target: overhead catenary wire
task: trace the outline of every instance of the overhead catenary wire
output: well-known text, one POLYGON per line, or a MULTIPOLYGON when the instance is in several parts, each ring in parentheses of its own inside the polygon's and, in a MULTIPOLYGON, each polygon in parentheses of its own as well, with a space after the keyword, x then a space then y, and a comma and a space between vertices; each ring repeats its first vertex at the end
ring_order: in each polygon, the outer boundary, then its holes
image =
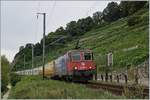
MULTIPOLYGON (((37 20, 35 24, 36 24, 35 31, 35 41, 39 41, 37 40, 38 36, 39 26, 38 15, 35 13, 37 16, 36 15, 36 20, 37 20)), ((40 1, 38 1, 37 5, 36 12, 39 12, 40 8, 40 1)))
POLYGON ((85 14, 86 17, 90 15, 87 15, 93 10, 91 9, 95 9, 94 8, 97 3, 97 1, 95 1, 89 8, 85 14))
POLYGON ((68 36, 63 36, 58 39, 50 43, 46 46, 46 48, 50 46, 56 44, 54 43, 58 42, 63 39, 67 37, 68 36))
POLYGON ((56 0, 54 0, 54 3, 51 10, 49 15, 50 15, 49 19, 51 19, 56 5, 56 0))
MULTIPOLYGON (((49 9, 51 9, 48 15, 50 16, 48 17, 49 19, 47 22, 49 26, 50 28, 50 26, 55 24, 53 20, 51 19, 53 19, 53 15, 56 5, 56 0, 54 0, 54 2, 52 6, 53 7, 49 6, 52 7, 49 9)), ((51 2, 51 1, 50 0, 50 2, 51 2)))

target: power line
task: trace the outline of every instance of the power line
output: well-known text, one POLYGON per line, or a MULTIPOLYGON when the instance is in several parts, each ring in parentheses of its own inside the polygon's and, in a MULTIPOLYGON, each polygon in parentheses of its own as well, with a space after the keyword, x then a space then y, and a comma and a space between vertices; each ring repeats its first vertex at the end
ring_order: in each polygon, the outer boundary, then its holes
POLYGON ((49 16, 50 14, 52 19, 52 15, 56 5, 56 0, 55 0, 51 10, 49 16))
MULTIPOLYGON (((37 16, 37 20, 35 24, 36 24, 35 35, 35 39, 36 41, 38 37, 38 33, 39 29, 38 31, 39 27, 38 16, 37 14, 36 18, 37 16)), ((36 12, 39 12, 40 6, 40 1, 38 1, 37 8, 36 7, 36 12)))
POLYGON ((62 37, 52 42, 46 46, 46 48, 50 46, 55 44, 57 42, 67 37, 68 36, 62 36, 62 37))
POLYGON ((85 16, 88 16, 88 12, 89 14, 97 3, 97 1, 95 1, 92 6, 91 5, 88 11, 87 9, 87 13, 86 11, 85 16))
POLYGON ((56 4, 56 0, 54 0, 54 3, 49 14, 50 15, 49 20, 48 22, 49 26, 54 24, 55 23, 51 20, 52 18, 52 17, 56 4))

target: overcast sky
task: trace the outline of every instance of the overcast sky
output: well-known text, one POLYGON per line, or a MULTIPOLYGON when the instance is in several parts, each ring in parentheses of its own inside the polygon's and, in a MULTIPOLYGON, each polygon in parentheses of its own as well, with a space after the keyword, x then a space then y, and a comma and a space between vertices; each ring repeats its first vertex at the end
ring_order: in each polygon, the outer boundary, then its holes
POLYGON ((46 20, 46 33, 48 33, 52 31, 56 31, 54 30, 63 25, 65 28, 66 23, 67 23, 73 20, 77 21, 80 17, 81 18, 88 16, 97 11, 103 11, 103 10, 107 5, 109 1, 2 1, 1 4, 1 54, 5 54, 9 61, 12 61, 15 55, 18 51, 20 46, 25 46, 26 43, 37 43, 42 37, 42 25, 43 25, 42 21, 43 21, 42 16, 39 16, 37 20, 36 12, 45 12, 47 13, 46 20))

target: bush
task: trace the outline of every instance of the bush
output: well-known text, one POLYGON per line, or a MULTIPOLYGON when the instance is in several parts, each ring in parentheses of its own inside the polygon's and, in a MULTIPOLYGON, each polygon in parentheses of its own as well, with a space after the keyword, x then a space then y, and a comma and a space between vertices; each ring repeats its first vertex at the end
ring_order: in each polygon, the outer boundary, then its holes
POLYGON ((6 82, 2 80, 1 83, 1 92, 4 93, 7 91, 7 87, 8 83, 6 83, 6 82))
POLYGON ((1 55, 1 90, 2 94, 6 92, 7 90, 7 86, 9 82, 9 73, 8 75, 9 71, 9 62, 5 56, 4 54, 2 57, 1 55))
POLYGON ((134 65, 136 65, 140 64, 146 60, 144 59, 148 59, 148 55, 139 55, 141 56, 137 56, 131 60, 134 60, 132 61, 134 65))
MULTIPOLYGON (((124 87, 124 93, 123 93, 125 97, 129 98, 130 99, 142 99, 143 97, 144 87, 145 86, 139 85, 135 85, 134 83, 134 89, 131 89, 127 87, 124 87)), ((145 99, 147 99, 147 97, 143 98, 145 99)))
POLYGON ((15 86, 17 82, 19 82, 21 80, 21 76, 14 73, 11 73, 10 80, 12 86, 15 86))
POLYGON ((139 23, 140 21, 140 17, 138 16, 132 16, 128 18, 127 22, 128 26, 134 26, 134 25, 139 23))

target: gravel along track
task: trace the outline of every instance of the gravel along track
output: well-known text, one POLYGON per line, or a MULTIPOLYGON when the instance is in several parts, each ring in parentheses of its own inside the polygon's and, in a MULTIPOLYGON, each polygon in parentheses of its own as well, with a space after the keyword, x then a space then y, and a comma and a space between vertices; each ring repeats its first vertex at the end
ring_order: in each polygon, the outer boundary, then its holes
MULTIPOLYGON (((133 86, 118 85, 114 84, 102 83, 98 83, 90 82, 86 84, 87 87, 95 89, 101 89, 109 91, 116 95, 123 95, 124 91, 124 89, 125 87, 132 91, 138 91, 136 90, 138 89, 133 86)), ((144 87, 143 93, 142 94, 144 99, 146 96, 149 97, 149 88, 148 87, 144 87)))

